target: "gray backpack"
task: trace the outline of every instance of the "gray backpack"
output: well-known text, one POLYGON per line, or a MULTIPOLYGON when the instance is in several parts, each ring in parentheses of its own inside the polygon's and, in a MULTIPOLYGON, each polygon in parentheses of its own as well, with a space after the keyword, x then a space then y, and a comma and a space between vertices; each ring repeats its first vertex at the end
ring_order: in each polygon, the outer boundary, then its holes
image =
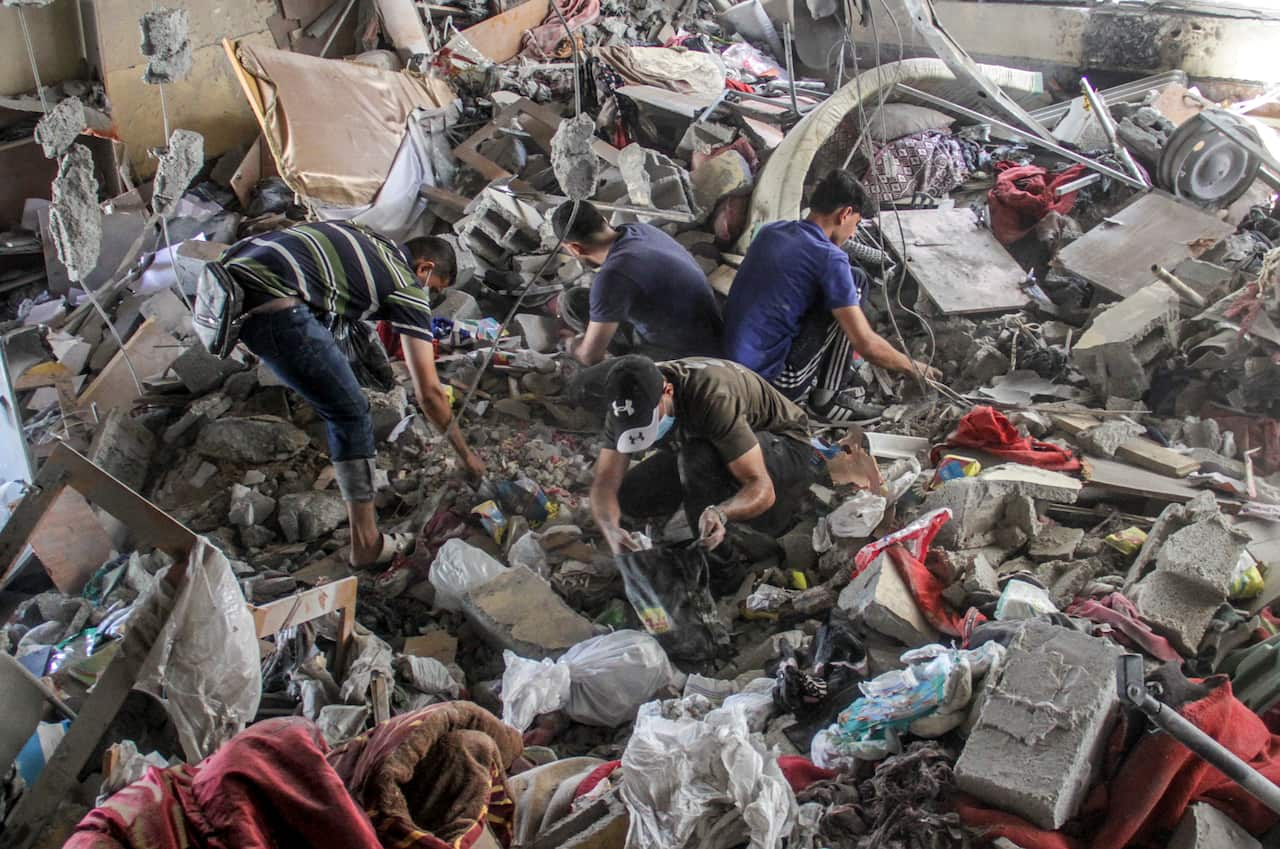
POLYGON ((196 297, 193 309, 193 326, 199 339, 211 353, 220 358, 228 357, 237 344, 241 326, 247 316, 244 311, 244 290, 218 261, 205 264, 197 285, 196 297))

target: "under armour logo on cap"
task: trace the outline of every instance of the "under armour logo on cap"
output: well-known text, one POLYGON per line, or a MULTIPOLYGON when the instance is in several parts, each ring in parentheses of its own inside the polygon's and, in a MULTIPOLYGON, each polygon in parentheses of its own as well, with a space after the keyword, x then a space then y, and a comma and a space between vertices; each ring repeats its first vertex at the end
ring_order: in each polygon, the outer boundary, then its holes
POLYGON ((632 431, 627 436, 629 443, 634 446, 644 443, 648 437, 644 432, 638 431, 632 431))
POLYGON ((635 410, 631 400, 628 399, 624 402, 612 401, 612 409, 614 416, 619 417, 628 416, 634 414, 635 410))

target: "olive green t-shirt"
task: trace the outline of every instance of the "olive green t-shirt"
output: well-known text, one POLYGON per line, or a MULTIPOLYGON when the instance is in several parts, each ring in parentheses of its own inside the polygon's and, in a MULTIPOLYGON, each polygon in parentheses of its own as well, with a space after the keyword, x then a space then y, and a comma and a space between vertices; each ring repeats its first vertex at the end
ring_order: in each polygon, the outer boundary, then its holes
POLYGON ((684 439, 706 439, 714 445, 726 463, 734 461, 758 444, 754 432, 763 431, 789 437, 805 444, 809 443, 808 420, 804 411, 754 372, 734 362, 709 358, 686 358, 656 364, 664 378, 674 386, 676 428, 684 439))

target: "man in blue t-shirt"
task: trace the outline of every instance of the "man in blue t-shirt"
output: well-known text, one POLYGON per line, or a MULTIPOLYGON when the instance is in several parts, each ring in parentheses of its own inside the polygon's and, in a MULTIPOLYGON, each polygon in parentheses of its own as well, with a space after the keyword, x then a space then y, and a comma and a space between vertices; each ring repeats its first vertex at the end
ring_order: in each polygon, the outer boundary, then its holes
POLYGON ((806 403, 815 419, 836 424, 868 417, 854 403, 838 397, 854 351, 872 363, 886 369, 936 379, 940 372, 899 352, 872 329, 861 308, 859 288, 864 272, 853 268, 841 246, 852 237, 862 217, 875 215, 876 206, 859 182, 845 171, 835 170, 816 185, 810 200, 810 213, 804 220, 777 222, 760 227, 737 273, 724 310, 724 356, 756 371, 792 400, 806 403))
POLYGON ((693 257, 669 235, 649 224, 635 223, 613 228, 592 204, 583 201, 571 223, 573 203, 568 201, 555 210, 551 221, 566 250, 590 265, 599 266, 588 294, 579 289, 567 293, 562 316, 573 326, 576 313, 582 334, 574 343, 572 352, 577 361, 588 366, 601 362, 607 353, 640 353, 658 361, 695 356, 721 357, 721 319, 713 291, 693 257), (581 313, 587 313, 587 322, 581 322, 581 313))

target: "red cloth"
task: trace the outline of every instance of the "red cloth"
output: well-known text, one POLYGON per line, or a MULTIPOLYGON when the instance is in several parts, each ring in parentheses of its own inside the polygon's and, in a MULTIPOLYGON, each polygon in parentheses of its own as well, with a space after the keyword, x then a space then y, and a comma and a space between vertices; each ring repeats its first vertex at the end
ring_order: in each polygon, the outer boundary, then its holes
POLYGON ((1077 192, 1071 192, 1058 198, 1053 194, 1056 188, 1081 177, 1086 170, 1084 165, 1075 165, 1049 178, 1046 168, 1031 165, 1023 166, 1003 160, 995 165, 997 175, 995 184, 988 194, 988 204, 992 230, 1001 243, 1007 245, 1017 241, 1029 234, 1040 220, 1051 211, 1066 215, 1073 207, 1077 192))
POLYGON ((835 771, 819 767, 812 763, 810 759, 802 756, 792 755, 781 755, 777 760, 780 769, 794 792, 798 793, 818 781, 833 779, 839 774, 835 771))
MULTIPOLYGON (((1190 803, 1210 802, 1255 836, 1274 826, 1279 818, 1242 788, 1167 734, 1159 733, 1143 736, 1131 751, 1112 780, 1095 788, 1084 809, 1104 811, 1099 828, 1084 830, 1082 838, 1042 830, 1013 815, 987 807, 970 798, 957 799, 956 808, 966 826, 983 829, 987 838, 1005 837, 1026 849, 1116 849, 1165 846, 1164 837, 1175 827, 1190 803)), ((1179 713, 1272 781, 1280 784, 1280 735, 1273 735, 1257 715, 1235 698, 1226 679, 1203 699, 1184 705, 1179 713)))
POLYGON ((267 720, 250 727, 196 766, 183 765, 167 769, 150 768, 142 779, 121 790, 82 819, 63 849, 275 849, 308 849, 319 846, 340 846, 346 849, 382 849, 371 822, 324 758, 328 749, 317 727, 305 719, 291 717, 267 720))
POLYGON ((621 760, 613 760, 600 765, 591 771, 579 784, 574 793, 575 800, 589 793, 602 781, 606 779, 617 769, 621 766, 621 760))
POLYGON ((744 82, 726 77, 725 83, 725 87, 731 90, 750 93, 754 93, 754 88, 750 85, 744 82))
MULTIPOLYGON (((537 58, 545 60, 570 53, 570 49, 566 43, 563 49, 561 44, 567 41, 567 36, 564 25, 554 10, 549 10, 544 22, 538 26, 525 32, 522 37, 521 52, 531 54, 537 58)), ((580 28, 592 23, 599 17, 601 9, 600 0, 553 0, 563 15, 575 38, 581 43, 580 28)))
POLYGON ((1020 436, 1017 429, 1005 415, 988 406, 977 406, 965 415, 945 442, 933 449, 931 460, 936 464, 949 447, 977 448, 1008 461, 1066 473, 1081 471, 1082 464, 1070 451, 1053 444, 1027 437, 1020 436))
POLYGON ((1114 592, 1100 599, 1084 598, 1076 600, 1065 610, 1066 614, 1082 617, 1112 627, 1118 641, 1132 648, 1137 648, 1162 661, 1180 663, 1184 660, 1180 653, 1163 637, 1155 633, 1142 617, 1134 604, 1120 592, 1114 592))
POLYGON ((379 320, 376 325, 376 332, 378 337, 390 358, 403 361, 404 355, 399 333, 393 329, 390 322, 383 320, 379 320))

